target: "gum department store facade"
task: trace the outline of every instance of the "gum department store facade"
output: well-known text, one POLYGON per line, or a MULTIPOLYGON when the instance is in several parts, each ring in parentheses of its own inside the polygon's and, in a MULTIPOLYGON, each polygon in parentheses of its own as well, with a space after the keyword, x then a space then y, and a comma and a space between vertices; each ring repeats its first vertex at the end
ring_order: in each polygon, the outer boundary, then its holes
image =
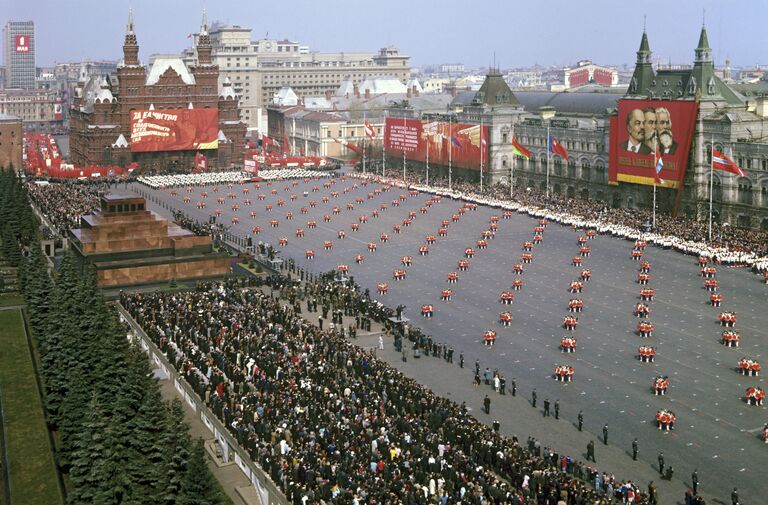
MULTIPOLYGON (((570 158, 566 164, 558 155, 553 155, 550 171, 550 191, 573 197, 601 200, 614 207, 647 208, 652 207, 652 187, 625 183, 616 186, 608 184, 608 152, 611 115, 615 115, 620 95, 609 93, 584 93, 512 92, 497 71, 491 71, 479 92, 459 93, 451 105, 453 121, 479 124, 481 119, 490 129, 490 160, 486 161, 486 181, 508 184, 511 166, 514 161, 515 188, 531 187, 545 189, 547 164, 546 134, 548 125, 552 134, 569 150, 570 158), (513 159, 511 140, 513 135, 532 152, 532 160, 513 159)), ((701 121, 697 121, 678 214, 707 220, 709 204, 709 155, 712 137, 716 147, 732 157, 748 174, 743 178, 719 171, 714 171, 713 190, 713 215, 715 221, 746 227, 768 229, 768 102, 765 89, 730 86, 716 75, 705 28, 702 28, 693 66, 653 70, 647 34, 643 33, 633 78, 624 98, 692 100, 699 96, 701 121)), ((660 212, 671 212, 675 195, 674 189, 657 190, 657 205, 660 212)), ((477 179, 478 175, 454 170, 454 175, 477 179)), ((409 111, 392 110, 391 116, 413 115, 409 111)), ((432 119, 449 119, 433 114, 432 119)))

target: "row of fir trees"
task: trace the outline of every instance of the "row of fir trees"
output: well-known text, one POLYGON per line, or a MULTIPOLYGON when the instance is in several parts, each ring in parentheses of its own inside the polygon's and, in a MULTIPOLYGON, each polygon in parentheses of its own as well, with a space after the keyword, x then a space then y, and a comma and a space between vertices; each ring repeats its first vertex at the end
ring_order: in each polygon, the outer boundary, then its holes
POLYGON ((202 440, 193 441, 184 422, 182 403, 177 399, 169 404, 164 402, 146 355, 128 340, 114 308, 105 302, 97 285, 95 270, 84 265, 72 254, 65 254, 58 270, 51 276, 40 246, 24 185, 9 169, 0 172, 0 193, 2 197, 2 254, 19 265, 19 281, 27 302, 29 320, 38 348, 47 422, 56 442, 56 461, 65 478, 68 504, 120 504, 213 505, 227 503, 206 465, 202 440))

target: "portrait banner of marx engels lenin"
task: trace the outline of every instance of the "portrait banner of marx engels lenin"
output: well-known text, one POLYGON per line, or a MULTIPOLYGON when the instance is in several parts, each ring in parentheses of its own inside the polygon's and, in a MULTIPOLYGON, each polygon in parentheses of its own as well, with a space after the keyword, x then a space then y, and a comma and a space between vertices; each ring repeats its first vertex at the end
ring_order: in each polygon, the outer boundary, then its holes
POLYGON ((626 100, 619 100, 618 115, 611 118, 609 161, 609 183, 616 184, 622 182, 653 185, 654 184, 677 189, 682 183, 689 154, 695 125, 698 101, 648 100, 626 100), (658 179, 656 175, 657 164, 662 167, 658 179))

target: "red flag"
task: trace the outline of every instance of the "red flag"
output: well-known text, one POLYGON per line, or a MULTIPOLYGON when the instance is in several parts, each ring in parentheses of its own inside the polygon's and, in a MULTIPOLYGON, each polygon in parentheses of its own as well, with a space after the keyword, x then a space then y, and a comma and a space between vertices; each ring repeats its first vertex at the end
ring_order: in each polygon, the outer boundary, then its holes
POLYGON ((374 129, 367 119, 364 122, 364 127, 365 133, 368 138, 372 140, 376 137, 376 133, 374 129))
POLYGON ((265 135, 262 135, 262 148, 264 148, 269 145, 274 145, 279 148, 281 147, 280 143, 276 140, 269 137, 265 135))
POLYGON ((285 153, 289 152, 289 140, 287 134, 288 133, 284 133, 283 152, 285 153))
POLYGON ((559 154, 563 159, 567 160, 569 156, 568 152, 564 146, 553 136, 549 134, 549 143, 548 141, 549 152, 555 154, 559 154))
POLYGON ((530 159, 532 156, 531 152, 519 143, 516 137, 513 137, 512 140, 513 152, 518 155, 527 158, 525 159, 530 159))
POLYGON ((746 176, 745 172, 739 167, 737 163, 732 160, 716 149, 713 149, 712 156, 712 168, 725 171, 742 177, 746 176))
POLYGON ((344 144, 347 148, 358 154, 362 155, 364 153, 363 152, 362 148, 353 143, 349 142, 348 142, 344 144))

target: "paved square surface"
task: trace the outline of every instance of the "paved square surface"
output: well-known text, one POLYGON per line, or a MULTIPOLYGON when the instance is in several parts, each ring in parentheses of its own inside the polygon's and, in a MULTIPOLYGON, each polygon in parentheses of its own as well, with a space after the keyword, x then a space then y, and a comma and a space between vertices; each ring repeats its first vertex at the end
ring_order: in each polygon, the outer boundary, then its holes
MULTIPOLYGON (((593 272, 581 295, 571 295, 567 287, 582 271, 570 263, 578 251, 577 237, 584 232, 550 222, 521 277, 524 283, 511 307, 499 304, 499 293, 511 289, 514 264, 520 262, 523 241, 532 240, 536 219, 516 213, 503 220, 502 210, 484 206, 465 213, 457 223, 450 220, 464 203, 445 198, 420 213, 431 195, 393 188, 368 196, 382 185, 338 180, 328 188, 323 180, 251 184, 203 188, 154 190, 137 183, 127 188, 148 197, 151 208, 167 216, 176 208, 203 222, 218 208, 221 222, 229 224, 234 216, 240 217, 230 232, 249 237, 257 224, 263 230, 254 238, 277 246, 279 237, 287 237, 288 244, 278 249, 282 258, 294 258, 299 266, 318 273, 346 264, 357 282, 388 306, 406 305, 404 314, 438 342, 450 344, 456 349, 451 374, 431 374, 426 366, 421 380, 443 394, 463 391, 471 383, 475 360, 517 382, 518 395, 513 404, 519 413, 536 387, 540 408, 544 399, 560 400, 562 421, 557 426, 542 420, 529 406, 521 416, 535 417, 543 444, 581 448, 591 436, 601 436, 603 423, 609 423, 610 444, 628 452, 634 437, 638 438, 642 463, 655 466, 659 451, 664 451, 667 463, 675 467, 675 476, 686 482, 696 467, 704 492, 725 501, 734 485, 748 503, 757 503, 768 490, 763 474, 768 448, 758 437, 768 418, 766 407, 750 407, 742 400, 747 386, 765 387, 764 377, 744 377, 737 372, 737 361, 746 355, 763 363, 768 336, 768 286, 747 269, 718 266, 717 277, 725 301, 719 310, 710 306, 695 257, 653 247, 646 248, 643 259, 652 263, 650 286, 657 291, 649 320, 656 326, 652 339, 643 339, 636 335, 633 308, 639 300, 638 263, 630 258, 634 242, 601 234, 588 242, 592 252, 582 263, 593 272), (559 348, 569 298, 578 297, 585 302, 575 334, 579 346, 575 354, 563 354, 559 348), (736 310, 742 341, 739 349, 723 348, 717 316, 721 310, 736 310), (662 433, 655 427, 654 414, 660 408, 673 409, 678 419, 676 430, 662 433), (453 272, 469 246, 477 253, 456 284, 447 284, 446 275, 453 272), (476 243, 494 215, 499 217, 498 231, 486 250, 477 250, 476 243), (428 234, 437 236, 443 220, 451 221, 446 238, 439 236, 426 257, 417 252, 428 234), (567 385, 552 378, 553 366, 559 363, 575 367, 574 380, 567 385), (669 375, 671 385, 666 396, 656 397, 650 387, 657 375, 669 375), (637 358, 637 346, 645 344, 657 347, 656 363, 641 363, 637 358), (499 334, 494 348, 483 347, 482 334, 491 328, 499 334), (498 323, 498 313, 511 310, 515 321, 506 329, 498 323), (584 411, 586 435, 578 433, 573 425, 579 409, 584 411), (434 317, 426 320, 419 315, 421 304, 434 305, 434 317), (405 281, 393 281, 392 270, 403 268, 408 272, 405 281), (440 291, 449 287, 455 291, 451 302, 440 301, 440 291), (389 283, 389 294, 376 296, 376 284, 389 283), (401 257, 413 256, 413 266, 402 268, 401 257), (401 222, 412 212, 417 213, 410 227, 401 222), (465 369, 456 366, 460 352, 465 355, 465 369), (304 258, 307 248, 316 252, 313 262, 304 258), (354 263, 357 254, 366 256, 361 266, 354 263), (377 252, 368 252, 367 243, 376 243, 377 252), (208 207, 198 210, 195 203, 205 200, 208 207), (322 245, 329 239, 334 247, 328 252, 322 245), (297 228, 306 230, 303 238, 295 237, 297 228), (386 244, 379 239, 382 233, 390 235, 386 244), (339 230, 346 231, 346 239, 336 237, 339 230), (306 225, 311 220, 318 222, 313 230, 306 225), (277 229, 269 225, 273 218, 279 222, 277 229), (351 223, 359 223, 359 231, 352 231, 351 223)), ((605 467, 631 478, 637 473, 629 463, 605 467)), ((479 401, 466 398, 479 416, 479 401)), ((528 433, 519 431, 523 443, 528 433)))

